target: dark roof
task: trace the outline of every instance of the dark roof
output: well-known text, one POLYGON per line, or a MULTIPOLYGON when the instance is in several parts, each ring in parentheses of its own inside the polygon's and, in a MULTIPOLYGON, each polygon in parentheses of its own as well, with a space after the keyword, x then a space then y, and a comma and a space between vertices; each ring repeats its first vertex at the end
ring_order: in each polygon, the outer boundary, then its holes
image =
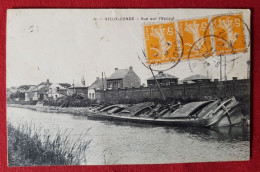
POLYGON ((9 90, 10 92, 15 93, 17 92, 17 88, 15 87, 11 87, 9 90))
MULTIPOLYGON (((172 75, 165 73, 164 74, 161 70, 156 76, 155 74, 155 78, 158 79, 178 79, 178 78, 172 75)), ((154 77, 151 77, 146 80, 154 80, 154 77)))
POLYGON ((184 79, 183 81, 190 81, 203 80, 209 80, 211 79, 207 77, 202 75, 194 75, 190 76, 184 79))
POLYGON ((71 84, 67 83, 59 83, 59 85, 61 85, 63 87, 67 88, 71 86, 71 84))
POLYGON ((50 88, 52 90, 66 90, 66 88, 57 83, 55 83, 51 85, 50 88))
POLYGON ((26 92, 26 90, 27 90, 33 85, 22 85, 18 87, 17 90, 19 90, 21 92, 26 92))
POLYGON ((42 82, 36 86, 30 91, 35 92, 37 91, 39 94, 43 94, 48 92, 49 91, 49 86, 52 85, 52 82, 51 84, 50 82, 48 87, 48 83, 46 82, 42 82))
POLYGON ((125 78, 125 77, 128 73, 130 70, 131 69, 118 69, 116 70, 115 70, 113 74, 108 78, 106 79, 121 79, 125 78))
POLYGON ((75 83, 73 84, 69 87, 69 89, 80 88, 89 88, 81 83, 75 83))
POLYGON ((9 92, 13 93, 12 92, 10 88, 9 88, 8 87, 6 91, 9 92))
POLYGON ((32 85, 22 85, 17 88, 18 89, 23 89, 28 88, 32 85))
POLYGON ((27 91, 26 89, 26 92, 30 92, 34 90, 36 87, 35 85, 33 85, 31 86, 30 87, 27 91))
MULTIPOLYGON (((98 89, 102 89, 102 78, 97 78, 89 87, 89 88, 98 89)), ((104 78, 103 81, 104 88, 106 88, 106 81, 104 78)))
POLYGON ((44 86, 38 89, 38 93, 41 94, 45 94, 49 91, 49 87, 46 85, 44 85, 44 86))

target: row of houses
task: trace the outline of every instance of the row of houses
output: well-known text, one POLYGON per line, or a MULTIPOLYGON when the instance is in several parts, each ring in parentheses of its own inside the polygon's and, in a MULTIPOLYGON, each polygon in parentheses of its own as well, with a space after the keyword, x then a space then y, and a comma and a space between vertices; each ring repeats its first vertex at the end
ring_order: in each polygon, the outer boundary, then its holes
MULTIPOLYGON (((76 93, 81 94, 90 99, 96 99, 96 90, 110 90, 131 88, 135 88, 142 87, 140 78, 134 71, 132 66, 128 67, 130 68, 125 69, 121 69, 115 68, 114 72, 112 73, 110 77, 106 78, 102 78, 98 77, 96 79, 90 86, 86 86, 84 77, 82 78, 81 83, 74 84, 64 83, 52 83, 48 80, 37 85, 24 85, 17 88, 13 87, 7 89, 7 99, 26 100, 24 101, 41 100, 56 99, 67 95, 71 95, 76 93)), ((181 83, 182 84, 188 83, 203 82, 210 82, 210 79, 204 76, 200 75, 194 75, 184 79, 184 80, 179 81, 179 78, 169 74, 160 71, 155 75, 156 81, 153 77, 147 79, 147 87, 153 87, 157 86, 156 80, 161 86, 165 86, 174 85, 181 83)))
POLYGON ((23 85, 16 88, 16 87, 7 88, 7 100, 10 99, 21 100, 30 101, 37 100, 35 101, 42 100, 46 100, 50 98, 56 99, 60 97, 64 96, 68 94, 68 88, 72 86, 71 85, 67 83, 50 83, 48 79, 47 80, 46 82, 42 82, 37 85, 23 85))

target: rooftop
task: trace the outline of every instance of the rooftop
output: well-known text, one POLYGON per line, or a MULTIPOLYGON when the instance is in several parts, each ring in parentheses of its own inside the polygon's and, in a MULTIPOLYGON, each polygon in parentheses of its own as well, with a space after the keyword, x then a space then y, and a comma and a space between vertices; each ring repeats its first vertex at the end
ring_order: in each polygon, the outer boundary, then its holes
POLYGON ((211 79, 207 77, 202 75, 193 75, 188 77, 182 80, 185 81, 190 81, 203 80, 209 80, 211 79))
POLYGON ((22 85, 18 87, 17 90, 19 90, 19 92, 25 92, 33 85, 22 85))
POLYGON ((73 84, 69 87, 70 89, 75 88, 89 88, 81 83, 75 83, 73 84))
MULTIPOLYGON (((102 78, 97 77, 95 81, 89 86, 89 88, 98 89, 102 89, 102 78)), ((106 81, 107 80, 103 79, 103 84, 105 88, 106 85, 106 81)))
MULTIPOLYGON (((155 74, 155 78, 158 79, 178 79, 178 78, 172 75, 165 73, 164 73, 161 71, 160 70, 156 76, 155 74)), ((154 80, 154 77, 151 77, 146 80, 154 80)))
POLYGON ((27 91, 26 89, 26 92, 30 92, 34 90, 36 87, 35 85, 33 85, 31 86, 30 87, 27 91))
POLYGON ((58 83, 55 83, 51 85, 50 88, 50 89, 55 90, 59 89, 60 90, 66 90, 66 88, 62 86, 62 85, 58 83))
POLYGON ((125 77, 128 73, 129 71, 133 70, 133 67, 131 66, 127 69, 121 69, 115 68, 115 70, 113 74, 108 78, 106 79, 121 79, 125 78, 125 77))

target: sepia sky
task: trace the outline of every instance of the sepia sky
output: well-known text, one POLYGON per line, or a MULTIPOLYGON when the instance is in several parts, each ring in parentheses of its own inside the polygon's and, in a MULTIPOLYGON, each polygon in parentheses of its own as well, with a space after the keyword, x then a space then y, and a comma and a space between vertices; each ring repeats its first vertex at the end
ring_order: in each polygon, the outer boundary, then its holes
MULTIPOLYGON (((137 56, 142 56, 142 49, 144 49, 144 37, 143 24, 169 22, 172 20, 159 20, 159 17, 167 17, 175 20, 208 16, 216 14, 228 13, 232 10, 210 9, 206 10, 196 9, 186 10, 181 9, 153 10, 133 10, 126 9, 116 10, 108 9, 104 10, 76 9, 71 10, 65 9, 60 10, 54 9, 13 9, 8 11, 7 28, 7 54, 6 58, 7 80, 7 87, 18 86, 24 84, 37 84, 48 79, 53 83, 72 83, 74 78, 75 83, 79 83, 83 75, 86 81, 86 85, 90 85, 94 81, 96 77, 100 77, 103 71, 107 78, 112 74, 115 68, 123 69, 132 66, 134 70, 141 79, 141 83, 146 83, 146 79, 152 76, 150 71, 144 67, 137 56), (135 21, 110 21, 105 21, 109 17, 135 17, 135 21), (156 21, 145 21, 140 18, 157 17, 156 21)), ((212 57, 207 59, 209 66, 205 66, 203 59, 199 60, 181 62, 174 68, 166 72, 181 79, 194 74, 201 74, 209 77, 213 79, 219 79, 219 67, 216 63, 220 57, 212 57)), ((247 77, 247 62, 250 57, 250 52, 226 56, 227 64, 226 68, 227 78, 230 79, 235 76, 242 80, 247 77), (232 59, 236 59, 233 63, 232 59)), ((249 10, 236 10, 243 12, 243 17, 246 24, 250 27, 249 10)))

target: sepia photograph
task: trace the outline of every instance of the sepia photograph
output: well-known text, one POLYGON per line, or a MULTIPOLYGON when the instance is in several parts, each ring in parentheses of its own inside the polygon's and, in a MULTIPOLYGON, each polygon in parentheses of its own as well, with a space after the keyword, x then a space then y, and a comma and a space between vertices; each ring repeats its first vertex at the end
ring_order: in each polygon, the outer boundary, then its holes
POLYGON ((250 25, 251 13, 249 9, 8 9, 7 14, 6 60, 6 90, 8 167, 30 166, 143 164, 157 164, 230 161, 246 161, 250 159, 250 84, 251 45, 250 34, 250 25))

